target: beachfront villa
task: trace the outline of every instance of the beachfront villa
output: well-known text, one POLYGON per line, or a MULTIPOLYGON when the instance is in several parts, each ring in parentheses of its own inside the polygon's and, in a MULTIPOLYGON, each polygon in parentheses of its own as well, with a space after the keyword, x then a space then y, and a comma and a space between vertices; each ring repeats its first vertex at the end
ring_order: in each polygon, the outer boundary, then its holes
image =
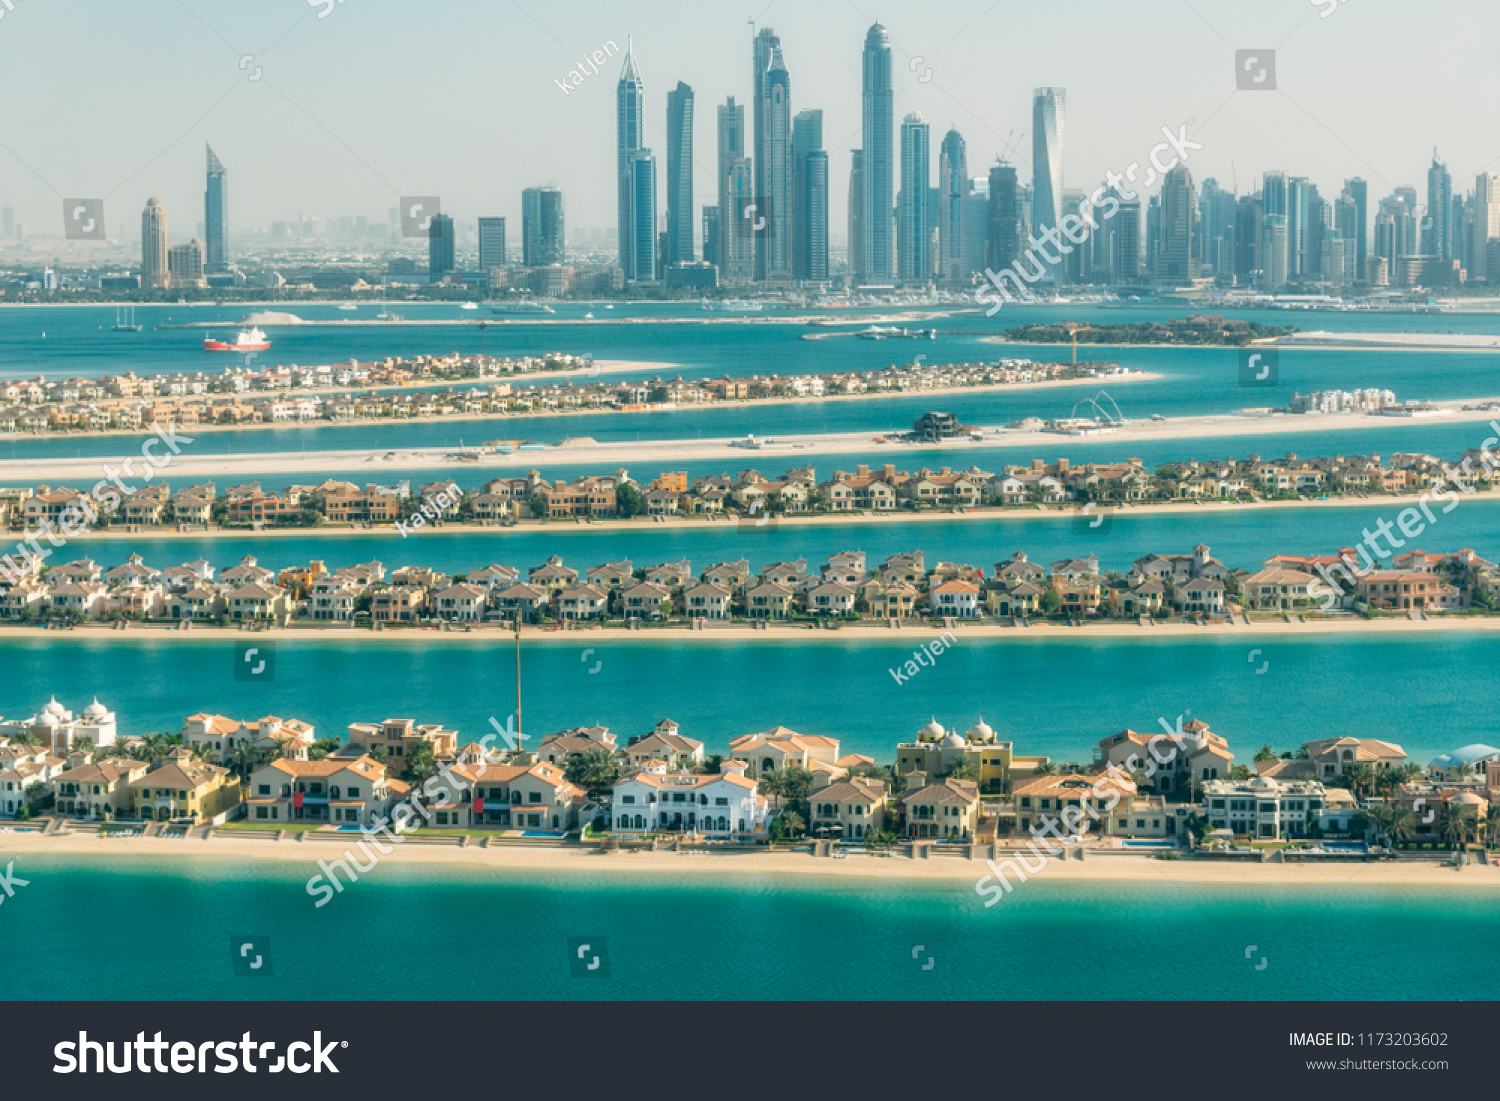
POLYGON ((96 699, 77 716, 53 698, 36 714, 27 719, 12 720, 0 722, 0 739, 23 733, 35 737, 57 754, 65 756, 78 741, 86 738, 95 747, 114 746, 117 735, 117 716, 96 699))
POLYGON ((730 742, 732 759, 746 763, 752 775, 762 776, 776 770, 794 766, 817 772, 816 765, 838 766, 838 739, 814 735, 802 735, 787 728, 778 726, 768 731, 736 738, 730 742))
POLYGON ((907 793, 898 801, 906 822, 906 831, 910 837, 969 841, 973 839, 980 817, 979 789, 977 783, 950 778, 930 781, 925 773, 915 772, 907 775, 907 793))
POLYGON ((562 768, 544 761, 531 764, 458 764, 447 775, 458 783, 459 805, 434 811, 434 824, 438 826, 514 828, 558 834, 578 826, 580 813, 588 797, 583 789, 567 781, 562 768))
POLYGON ((949 732, 934 718, 919 731, 915 740, 897 744, 895 772, 903 775, 915 771, 930 775, 948 774, 963 757, 973 761, 978 771, 978 782, 983 792, 1009 795, 1015 782, 1032 777, 1050 762, 1047 757, 1015 756, 1013 742, 1000 740, 995 732, 982 718, 961 737, 955 731, 949 732))
POLYGON ((383 749, 385 758, 396 773, 404 772, 407 760, 420 744, 427 744, 431 746, 434 757, 439 760, 450 760, 455 757, 457 746, 457 732, 443 728, 440 724, 418 725, 414 719, 388 719, 380 723, 351 723, 348 727, 349 744, 359 747, 364 752, 377 757, 376 749, 383 749))
POLYGON ((46 746, 0 745, 0 815, 13 816, 32 801, 28 789, 37 784, 45 785, 63 771, 66 763, 64 759, 52 755, 46 746))
POLYGON ((124 758, 102 759, 92 764, 86 763, 79 763, 54 777, 52 781, 56 814, 89 818, 113 818, 134 813, 134 794, 131 784, 145 775, 151 769, 148 762, 124 758))
POLYGON ((388 816, 396 804, 405 798, 409 790, 407 784, 389 777, 384 765, 355 748, 317 761, 280 758, 256 770, 251 776, 246 800, 248 821, 270 825, 297 822, 327 822, 335 824, 371 825, 378 817, 388 816))
POLYGON ((225 769, 196 760, 188 749, 180 748, 173 751, 159 767, 130 782, 136 814, 143 819, 164 821, 187 820, 196 823, 208 822, 219 823, 228 818, 241 802, 240 782, 225 769))
POLYGON ((695 832, 712 837, 751 837, 765 833, 767 814, 766 798, 757 791, 757 783, 746 776, 747 766, 743 760, 725 760, 719 774, 669 773, 665 762, 655 761, 615 781, 605 827, 616 833, 662 830, 695 832))
POLYGON ((272 750, 290 759, 306 760, 308 750, 315 739, 313 725, 294 719, 284 720, 276 716, 267 716, 257 721, 237 720, 214 714, 198 713, 187 717, 180 732, 183 744, 203 758, 227 762, 239 746, 248 745, 257 749, 272 750))
POLYGON ((1022 834, 1031 834, 1054 829, 1056 834, 1077 836, 1087 832, 1105 833, 1110 831, 1112 809, 1119 810, 1118 800, 1133 800, 1137 791, 1136 785, 1125 774, 1115 775, 1100 772, 1091 774, 1070 773, 1039 776, 1016 785, 1013 802, 1016 824, 1022 834), (1111 808, 1111 799, 1118 802, 1111 808))
POLYGON ((1248 781, 1214 780, 1205 784, 1202 791, 1205 813, 1211 828, 1224 829, 1259 840, 1278 840, 1304 837, 1307 832, 1310 812, 1315 822, 1321 816, 1327 801, 1325 786, 1317 781, 1281 781, 1262 775, 1248 781))
POLYGON ((1484 744, 1471 744, 1434 758, 1428 767, 1434 777, 1443 781, 1458 782, 1485 778, 1493 765, 1500 769, 1500 749, 1484 744))
POLYGON ((888 798, 885 786, 881 781, 864 777, 855 777, 835 782, 813 792, 810 798, 809 832, 814 836, 846 840, 861 840, 880 833, 885 829, 888 798))
POLYGON ((1195 719, 1181 724, 1178 730, 1143 733, 1128 729, 1100 740, 1094 751, 1094 761, 1097 767, 1106 768, 1112 765, 1133 774, 1152 773, 1144 781, 1151 793, 1164 795, 1176 792, 1187 798, 1190 794, 1190 785, 1229 777, 1234 761, 1234 755, 1223 737, 1212 732, 1207 723, 1195 719))

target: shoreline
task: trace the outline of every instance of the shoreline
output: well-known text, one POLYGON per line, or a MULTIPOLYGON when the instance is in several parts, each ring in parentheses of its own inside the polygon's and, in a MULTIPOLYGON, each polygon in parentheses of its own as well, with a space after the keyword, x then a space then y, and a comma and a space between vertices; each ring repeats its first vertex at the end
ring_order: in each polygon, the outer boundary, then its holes
MULTIPOLYGON (((892 524, 1075 519, 1080 508, 984 507, 955 513, 944 510, 909 512, 902 510, 862 514, 780 515, 755 529, 758 534, 783 528, 810 528, 892 524)), ((677 517, 660 524, 646 518, 610 519, 582 525, 564 518, 553 521, 524 520, 511 527, 446 522, 441 528, 429 525, 407 532, 410 538, 479 535, 585 534, 652 531, 656 532, 725 531, 738 529, 740 521, 677 517)), ((1231 502, 1215 500, 1199 504, 1182 501, 1135 503, 1127 508, 1107 505, 1116 520, 1151 516, 1192 514, 1210 516, 1282 509, 1313 509, 1387 505, 1394 511, 1418 504, 1421 495, 1399 496, 1374 495, 1369 497, 1333 497, 1326 500, 1231 502)), ((174 529, 148 529, 144 531, 90 531, 74 537, 69 541, 188 540, 239 538, 265 538, 280 539, 300 537, 370 538, 399 534, 394 525, 384 524, 368 528, 353 527, 275 528, 260 530, 222 528, 211 531, 178 531, 174 529)), ((1463 497, 1466 502, 1500 502, 1500 488, 1463 497)), ((0 531, 0 544, 22 533, 0 531)))
MULTIPOLYGON (((971 387, 945 387, 914 391, 882 391, 874 393, 722 400, 681 404, 668 408, 625 410, 618 408, 567 409, 505 414, 467 413, 436 417, 391 418, 361 418, 337 421, 292 421, 242 425, 193 425, 189 430, 198 434, 402 425, 411 424, 436 425, 483 421, 507 424, 532 418, 640 413, 675 413, 764 406, 801 405, 1045 389, 1094 385, 1107 381, 1112 383, 1159 380, 1164 376, 1144 371, 1104 379, 1094 378, 1065 379, 1028 383, 1004 383, 971 387)), ((510 378, 464 380, 416 387, 386 386, 290 391, 293 397, 373 392, 386 393, 438 393, 448 388, 460 389, 515 382, 510 378)), ((0 433, 0 446, 6 443, 115 437, 139 437, 149 432, 148 428, 87 430, 38 434, 0 433)), ((680 369, 682 365, 616 361, 622 365, 610 369, 620 373, 640 373, 661 369, 680 369)), ((597 377, 588 370, 518 375, 514 379, 597 377)), ((278 392, 256 391, 244 397, 275 397, 278 392)))
MULTIPOLYGON (((943 856, 926 859, 862 856, 839 860, 787 852, 721 853, 649 851, 604 855, 586 846, 493 847, 402 844, 380 858, 384 862, 535 871, 640 874, 729 874, 808 876, 845 879, 921 880, 959 883, 977 905, 984 905, 970 884, 989 874, 985 860, 943 856)), ((1159 861, 1144 855, 1098 855, 1082 860, 1052 860, 1031 878, 1045 882, 1278 885, 1303 884, 1325 888, 1332 884, 1398 886, 1444 884, 1500 888, 1500 868, 1476 864, 1458 872, 1441 864, 1441 855, 1430 862, 1385 861, 1321 866, 1313 864, 1244 864, 1227 861, 1159 861)), ((207 841, 133 837, 103 840, 93 835, 12 834, 4 835, 12 848, 33 854, 120 855, 182 863, 181 858, 245 858, 305 864, 311 875, 319 874, 317 861, 341 858, 345 848, 354 849, 361 836, 350 832, 345 843, 213 838, 207 841)))
MULTIPOLYGON (((1148 627, 1131 620, 1105 620, 1078 627, 1035 620, 1029 627, 957 623, 956 640, 1037 642, 1134 639, 1229 638, 1239 642, 1248 634, 1289 641, 1299 636, 1376 637, 1409 634, 1484 634, 1500 632, 1500 616, 1465 616, 1420 621, 1397 617, 1368 620, 1352 616, 1298 623, 1275 620, 1199 625, 1192 623, 1155 623, 1148 627)), ((465 631, 413 626, 372 630, 352 627, 300 626, 249 631, 236 627, 195 626, 185 631, 172 622, 159 625, 134 624, 123 630, 107 624, 84 624, 64 631, 6 623, 0 626, 0 640, 52 639, 59 642, 102 641, 129 643, 166 640, 180 642, 261 639, 278 642, 383 642, 400 645, 420 641, 450 641, 474 645, 511 644, 516 636, 512 626, 494 624, 465 631)), ((883 620, 848 623, 832 629, 779 620, 762 629, 745 622, 700 630, 681 624, 637 630, 620 627, 586 626, 552 629, 524 624, 521 635, 530 644, 576 645, 580 642, 627 641, 680 645, 686 640, 785 644, 790 641, 841 643, 887 641, 917 646, 950 630, 921 620, 893 630, 883 620)))
MULTIPOLYGON (((1492 396, 1434 403, 1445 412, 1440 416, 1387 417, 1361 413, 1282 415, 1215 414, 1130 423, 1085 437, 1047 431, 992 430, 980 440, 952 439, 934 443, 885 443, 872 455, 873 431, 761 438, 766 447, 734 446, 739 438, 617 441, 544 447, 538 450, 486 456, 472 466, 477 470, 511 470, 542 465, 673 463, 729 459, 764 464, 768 455, 794 455, 793 466, 815 455, 905 456, 934 451, 957 453, 1019 447, 1054 452, 1067 441, 1113 442, 1127 453, 1134 444, 1168 441, 1229 439, 1266 433, 1306 435, 1352 429, 1398 429, 1403 426, 1481 422, 1497 419, 1497 410, 1463 409, 1459 406, 1500 401, 1492 396)), ((389 449, 378 448, 340 451, 233 453, 222 456, 197 456, 186 450, 172 460, 173 477, 235 476, 248 472, 262 478, 274 474, 312 474, 356 468, 389 449)), ((0 482, 47 480, 64 482, 74 476, 96 481, 102 457, 8 461, 0 462, 0 482)), ((395 452, 406 457, 379 463, 386 470, 418 471, 457 466, 452 447, 408 448, 395 452)), ((783 404, 800 399, 769 399, 783 404)))

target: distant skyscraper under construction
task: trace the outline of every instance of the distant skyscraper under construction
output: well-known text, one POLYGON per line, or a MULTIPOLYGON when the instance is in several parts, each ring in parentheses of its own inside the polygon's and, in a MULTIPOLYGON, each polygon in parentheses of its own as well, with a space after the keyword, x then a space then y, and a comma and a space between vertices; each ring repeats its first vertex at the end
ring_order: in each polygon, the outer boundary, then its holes
MULTIPOLYGON (((633 44, 629 40, 617 88, 617 151, 618 247, 619 262, 626 279, 633 279, 632 258, 637 255, 631 235, 635 219, 633 208, 634 193, 635 153, 643 146, 643 111, 644 85, 633 54, 633 44)), ((650 247, 654 252, 654 240, 650 247)))

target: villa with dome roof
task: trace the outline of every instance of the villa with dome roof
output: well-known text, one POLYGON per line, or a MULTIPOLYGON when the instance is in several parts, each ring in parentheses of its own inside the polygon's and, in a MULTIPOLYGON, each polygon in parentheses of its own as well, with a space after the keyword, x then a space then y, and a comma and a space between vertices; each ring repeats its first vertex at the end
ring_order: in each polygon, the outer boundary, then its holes
POLYGON ((972 760, 977 767, 980 792, 1010 795, 1014 782, 1037 776, 1049 763, 1048 757, 1015 755, 1012 741, 999 739, 994 729, 981 718, 963 735, 947 730, 934 718, 919 730, 914 741, 898 743, 895 771, 902 775, 917 771, 929 776, 946 776, 964 757, 972 760))
POLYGON ((26 719, 0 721, 0 739, 22 734, 33 735, 49 745, 55 754, 63 757, 79 739, 86 738, 96 747, 115 745, 117 733, 116 715, 95 698, 77 717, 52 697, 39 713, 26 719))

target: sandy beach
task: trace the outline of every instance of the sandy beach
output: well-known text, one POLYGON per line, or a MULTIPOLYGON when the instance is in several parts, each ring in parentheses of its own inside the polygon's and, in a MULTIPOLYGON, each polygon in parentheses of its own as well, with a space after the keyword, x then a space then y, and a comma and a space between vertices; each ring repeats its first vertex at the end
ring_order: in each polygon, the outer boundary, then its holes
MULTIPOLYGON (((621 465, 726 460, 740 466, 766 466, 784 455, 788 466, 804 463, 814 456, 858 454, 873 466, 883 461, 917 465, 921 454, 938 450, 952 453, 1026 447, 1052 455, 1085 438, 1064 433, 986 428, 982 440, 953 439, 937 443, 875 443, 872 433, 862 432, 759 438, 761 446, 751 448, 732 438, 568 443, 532 451, 488 455, 470 465, 478 472, 521 472, 545 464, 598 464, 601 469, 621 465)), ((1132 422, 1091 435, 1085 439, 1116 443, 1123 457, 1136 443, 1193 439, 1223 439, 1268 433, 1297 434, 1364 428, 1398 429, 1407 426, 1488 421, 1497 418, 1497 411, 1459 408, 1500 398, 1473 398, 1434 404, 1446 412, 1440 416, 1388 417, 1363 414, 1309 415, 1258 415, 1228 414, 1132 422)), ((309 474, 353 469, 414 471, 455 466, 453 447, 387 450, 350 450, 209 455, 188 445, 167 468, 173 478, 237 477, 242 475, 309 474)), ((30 484, 42 480, 65 484, 70 480, 92 484, 101 477, 102 458, 73 458, 0 461, 0 483, 30 484)), ((1473 445, 1477 447, 1490 432, 1476 428, 1473 445)), ((508 434, 503 422, 492 429, 496 435, 508 434)))
MULTIPOLYGON (((959 645, 966 641, 1013 641, 1023 644, 1041 641, 1111 639, 1153 640, 1228 637, 1238 640, 1251 636, 1267 641, 1312 636, 1371 636, 1492 633, 1500 630, 1500 617, 1458 616, 1417 621, 1403 618, 1364 619, 1352 615, 1297 623, 1276 619, 1204 625, 1179 623, 1144 625, 1128 620, 1104 620, 1077 627, 1034 620, 1030 627, 1010 627, 994 623, 966 624, 960 620, 954 629, 959 645)), ((482 646, 508 644, 515 637, 512 627, 495 625, 450 631, 418 627, 372 630, 312 625, 257 631, 196 625, 187 631, 171 625, 133 624, 123 631, 104 624, 85 624, 64 632, 6 622, 0 625, 0 640, 45 638, 59 642, 106 641, 125 644, 162 640, 186 643, 263 638, 281 643, 358 642, 362 644, 415 644, 438 641, 482 646)), ((911 622, 895 630, 882 620, 845 624, 831 630, 803 623, 777 623, 763 629, 740 623, 695 630, 682 625, 634 630, 616 627, 581 626, 570 629, 524 626, 522 634, 526 644, 575 646, 613 640, 672 645, 713 641, 783 645, 790 641, 809 642, 891 641, 916 647, 944 633, 945 628, 911 622)))
MULTIPOLYGON (((873 393, 744 399, 677 405, 670 409, 626 410, 615 408, 562 409, 500 415, 489 413, 465 413, 437 417, 392 419, 358 418, 337 421, 283 422, 242 425, 195 425, 181 434, 192 436, 247 433, 304 428, 327 429, 415 424, 447 425, 486 421, 496 426, 494 435, 506 435, 514 430, 501 426, 522 425, 535 418, 604 416, 630 412, 672 413, 766 407, 876 401, 894 399, 1050 389, 1146 381, 1158 380, 1163 376, 1149 372, 1136 372, 1103 380, 1095 378, 1062 379, 1028 383, 1007 383, 982 386, 940 387, 919 391, 884 391, 873 393)), ((146 431, 110 429, 34 434, 0 433, 0 442, 122 436, 138 439, 146 431)), ((483 388, 495 383, 567 377, 607 382, 602 373, 571 371, 529 374, 512 379, 460 381, 450 384, 455 389, 483 388)), ((436 392, 448 388, 447 384, 436 386, 312 389, 294 391, 296 397, 335 394, 362 393, 436 392)), ((675 364, 616 361, 611 373, 623 373, 673 370, 675 364)), ((105 404, 120 404, 123 398, 105 404)))
MULTIPOLYGON (((901 857, 858 856, 837 860, 790 852, 640 852, 604 854, 583 846, 489 847, 471 846, 399 845, 380 859, 385 862, 467 865, 518 871, 562 871, 664 874, 728 873, 952 881, 970 885, 989 872, 985 861, 946 856, 920 860, 901 857)), ((1303 884, 1338 888, 1368 885, 1492 885, 1500 889, 1500 867, 1476 864, 1458 871, 1441 865, 1441 855, 1431 861, 1322 864, 1246 864, 1224 861, 1162 861, 1143 856, 1109 854, 1051 862, 1032 878, 1049 882, 1073 881, 1170 882, 1189 884, 1303 884)), ((332 861, 361 839, 351 833, 339 843, 214 838, 206 841, 129 838, 102 839, 94 835, 12 834, 5 835, 6 850, 32 854, 120 855, 171 862, 194 857, 273 860, 303 863, 316 872, 318 859, 332 861)))

